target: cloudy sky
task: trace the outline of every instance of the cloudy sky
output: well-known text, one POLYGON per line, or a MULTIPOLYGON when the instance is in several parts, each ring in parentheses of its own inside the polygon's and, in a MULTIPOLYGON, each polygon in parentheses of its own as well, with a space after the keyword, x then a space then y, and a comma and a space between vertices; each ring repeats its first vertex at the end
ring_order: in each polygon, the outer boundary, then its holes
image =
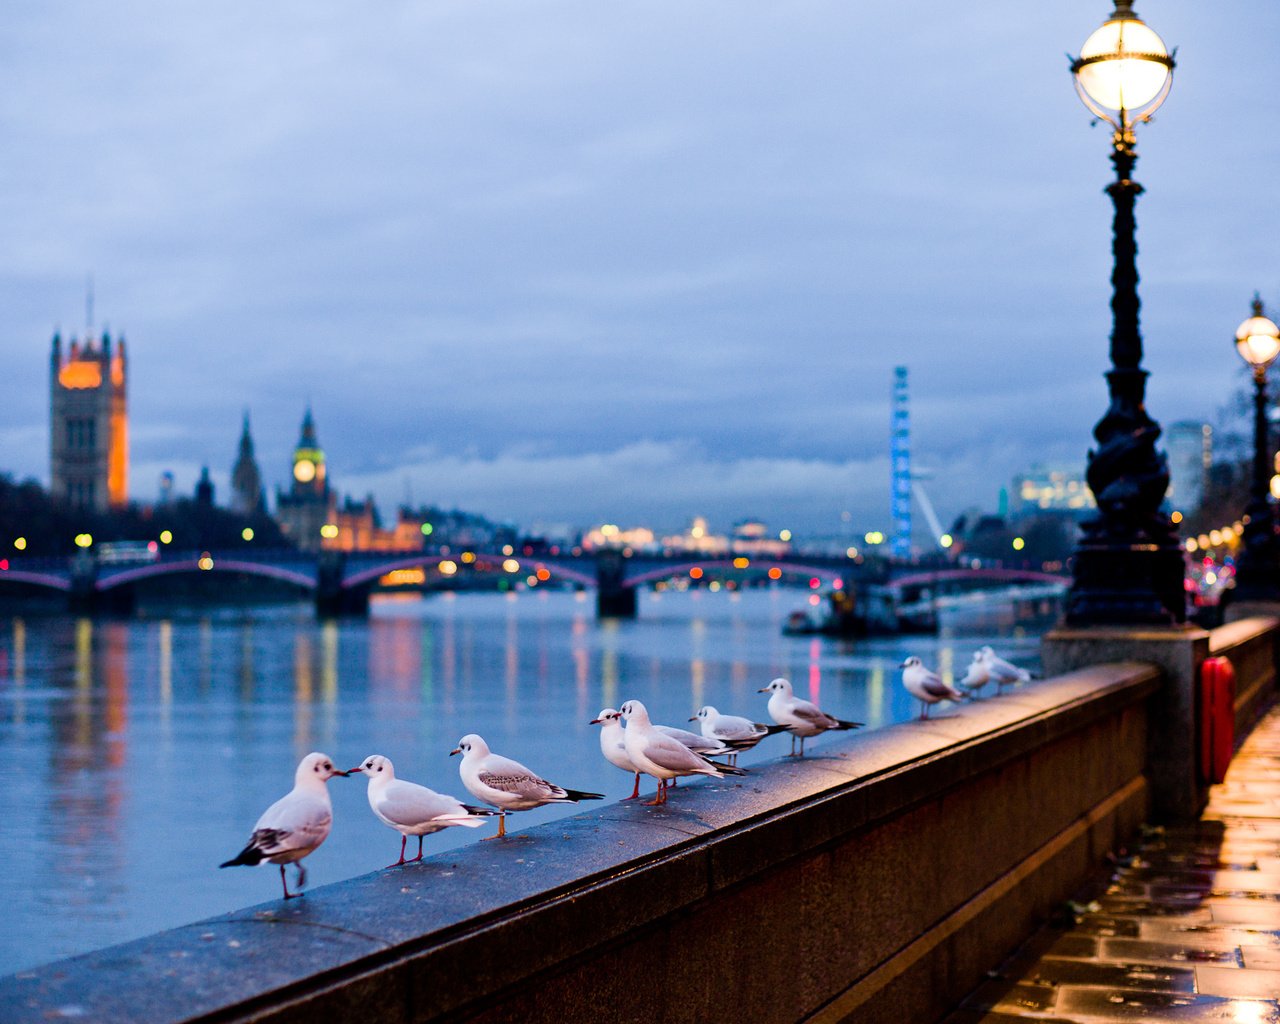
MULTIPOLYGON (((129 339, 132 496, 149 502, 167 468, 185 491, 206 463, 225 492, 243 411, 248 408, 265 478, 283 484, 305 406, 312 405, 333 482, 344 493, 461 507, 516 521, 681 525, 698 512, 723 528, 744 515, 811 532, 887 528, 889 401, 894 365, 910 367, 914 458, 944 521, 971 504, 994 508, 1000 487, 1035 462, 1080 465, 1105 404, 1111 261, 1108 138, 1074 97, 1066 62, 1111 7, 1077 0, 887 3, 840 0, 419 0, 376 3, 122 0, 112 3, 8 3, 0 17, 0 215, 6 228, 0 252, 0 471, 48 480, 48 344, 53 331, 84 333, 86 277, 94 278, 96 324, 129 339)), ((1275 85, 1280 3, 1143 0, 1137 10, 1179 53, 1174 89, 1155 122, 1139 130, 1139 253, 1150 411, 1161 422, 1213 417, 1241 380, 1230 338, 1255 289, 1280 308, 1280 91, 1275 85)))

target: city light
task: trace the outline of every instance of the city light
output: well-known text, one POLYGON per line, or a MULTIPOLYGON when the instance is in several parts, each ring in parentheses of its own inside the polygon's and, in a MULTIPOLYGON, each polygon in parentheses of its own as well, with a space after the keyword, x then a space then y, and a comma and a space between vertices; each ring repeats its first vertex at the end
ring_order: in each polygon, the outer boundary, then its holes
POLYGON ((748 558, 744 557, 738 557, 733 560, 734 569, 747 569, 750 563, 748 558))
POLYGON ((502 546, 502 552, 504 556, 509 556, 513 555, 514 551, 513 546, 509 544, 502 546))
POLYGON ((332 523, 327 523, 322 526, 320 530, 321 537, 327 539, 334 539, 338 537, 339 533, 339 529, 337 525, 332 523))
POLYGON ((810 589, 816 590, 820 588, 821 584, 821 580, 816 577, 812 577, 809 582, 810 589))
POLYGON ((438 566, 438 570, 442 575, 451 576, 457 572, 458 568, 456 563, 450 560, 442 560, 438 566))
POLYGON ((1175 524, 1181 523, 1183 520, 1183 515, 1180 511, 1174 510, 1171 515, 1171 521, 1175 524))
MULTIPOLYGON (((520 572, 520 564, 515 558, 507 558, 502 564, 504 571, 510 574, 514 574, 520 572)), ((508 554, 510 550, 508 547, 508 554)))
POLYGON ((1193 553, 1198 550, 1199 544, 1195 538, 1188 538, 1185 542, 1185 548, 1189 553, 1193 553))
POLYGON ((27 541, 25 537, 17 537, 14 542, 14 547, 20 551, 25 550, 27 546, 27 541))
POLYGON ((254 530, 250 527, 245 527, 241 533, 242 539, 247 542, 252 541, 254 537, 254 530))
POLYGON ((212 569, 214 565, 214 560, 208 552, 203 551, 197 563, 199 570, 208 571, 212 569))
POLYGON ((399 586, 420 585, 425 583, 425 571, 420 568, 406 568, 391 571, 379 578, 379 584, 383 586, 399 586))
POLYGON ((846 549, 846 556, 850 559, 856 559, 858 556, 858 548, 851 546, 846 549))
POLYGON ((539 582, 545 582, 550 579, 551 573, 547 568, 540 566, 536 571, 536 576, 539 582))
POLYGON ((768 571, 768 577, 772 580, 779 580, 782 576, 782 570, 776 566, 770 568, 768 571))
POLYGON ((689 569, 689 575, 691 579, 697 580, 702 578, 704 574, 702 568, 696 566, 689 569))
POLYGON ((1024 549, 1025 545, 1025 540, 1021 537, 1015 537, 1012 541, 1012 546, 1015 551, 1020 551, 1024 549))
POLYGON ((785 529, 779 532, 779 541, 788 542, 792 539, 792 531, 785 529))
POLYGON ((166 529, 161 532, 159 536, 160 543, 167 545, 171 543, 173 539, 173 535, 171 531, 166 529))
POLYGON ((872 531, 864 534, 864 541, 869 545, 873 546, 881 544, 885 541, 885 535, 880 531, 872 531))
POLYGON ((947 549, 953 545, 955 539, 949 534, 942 534, 939 539, 939 543, 942 548, 947 549))
POLYGON ((463 551, 460 556, 460 560, 465 564, 473 564, 476 560, 476 554, 471 551, 463 551))
POLYGON ((87 549, 92 545, 93 541, 91 534, 87 533, 81 533, 75 536, 75 545, 83 549, 87 549))
POLYGON ((433 533, 434 529, 433 525, 430 523, 423 523, 421 526, 421 532, 423 536, 429 536, 433 533))

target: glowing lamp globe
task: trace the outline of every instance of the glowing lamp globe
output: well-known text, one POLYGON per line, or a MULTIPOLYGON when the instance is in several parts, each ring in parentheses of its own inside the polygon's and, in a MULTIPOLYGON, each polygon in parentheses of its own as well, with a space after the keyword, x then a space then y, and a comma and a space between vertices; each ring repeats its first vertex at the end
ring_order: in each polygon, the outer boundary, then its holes
POLYGON ((1280 353, 1280 330, 1274 322, 1263 315, 1261 301, 1255 298, 1253 305, 1253 315, 1237 328, 1235 340, 1237 350, 1246 363, 1255 368, 1264 369, 1270 365, 1280 353))
POLYGON ((1117 0, 1115 10, 1107 21, 1088 37, 1072 67, 1078 93, 1086 106, 1098 116, 1125 131, 1135 122, 1148 120, 1165 98, 1171 85, 1174 61, 1160 37, 1133 13, 1130 0, 1117 0))

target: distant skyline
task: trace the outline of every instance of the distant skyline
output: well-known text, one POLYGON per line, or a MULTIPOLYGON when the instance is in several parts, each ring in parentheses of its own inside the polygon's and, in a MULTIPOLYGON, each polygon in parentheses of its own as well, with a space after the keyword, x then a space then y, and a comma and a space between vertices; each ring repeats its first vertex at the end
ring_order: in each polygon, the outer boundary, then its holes
MULTIPOLYGON (((209 10, 130 0, 109 6, 55 1, 0 13, 0 123, 12 158, 0 166, 0 203, 9 244, 0 251, 1 471, 48 482, 48 340, 84 333, 86 279, 94 279, 96 324, 130 343, 131 496, 151 502, 167 469, 187 494, 206 464, 224 501, 245 408, 268 491, 284 484, 304 411, 311 404, 335 488, 358 498, 372 491, 386 514, 407 498, 516 522, 643 523, 674 531, 701 513, 719 530, 746 515, 810 534, 889 528, 889 401, 895 364, 911 368, 912 453, 944 525, 971 504, 994 508, 999 490, 1035 463, 1081 466, 1105 405, 1111 266, 1108 137, 1074 96, 1066 60, 1111 11, 1110 3, 923 5, 906 17, 894 6, 835 3, 390 2, 371 10, 326 2, 226 3, 209 10)), ((1178 54, 1173 90, 1154 123, 1139 128, 1139 270, 1149 409, 1161 424, 1213 419, 1243 378, 1230 338, 1255 289, 1280 309, 1276 174, 1280 108, 1271 42, 1280 37, 1280 4, 1251 0, 1227 8, 1184 0, 1146 0, 1136 9, 1178 54)))

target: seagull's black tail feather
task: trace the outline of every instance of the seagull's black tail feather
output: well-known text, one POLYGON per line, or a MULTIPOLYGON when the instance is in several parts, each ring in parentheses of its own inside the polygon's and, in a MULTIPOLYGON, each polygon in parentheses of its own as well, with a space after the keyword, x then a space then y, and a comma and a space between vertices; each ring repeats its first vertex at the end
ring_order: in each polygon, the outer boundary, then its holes
POLYGON ((841 730, 846 730, 863 727, 864 723, 851 721, 837 720, 837 724, 836 729, 841 730))
POLYGON ((469 814, 477 816, 496 816, 501 814, 502 812, 498 810, 490 808, 486 808, 470 805, 462 804, 462 806, 469 814))
POLYGON ((243 865, 248 866, 257 866, 264 858, 262 851, 252 842, 234 858, 219 865, 220 868, 243 865))
POLYGON ((773 724, 775 725, 761 726, 767 729, 767 735, 773 735, 780 732, 787 731, 788 726, 777 724, 773 724))
POLYGON ((741 776, 747 774, 746 769, 714 761, 709 758, 704 758, 707 764, 717 769, 723 774, 741 776))
POLYGON ((576 802, 583 800, 605 799, 603 794, 601 794, 565 789, 565 798, 571 801, 576 802))

